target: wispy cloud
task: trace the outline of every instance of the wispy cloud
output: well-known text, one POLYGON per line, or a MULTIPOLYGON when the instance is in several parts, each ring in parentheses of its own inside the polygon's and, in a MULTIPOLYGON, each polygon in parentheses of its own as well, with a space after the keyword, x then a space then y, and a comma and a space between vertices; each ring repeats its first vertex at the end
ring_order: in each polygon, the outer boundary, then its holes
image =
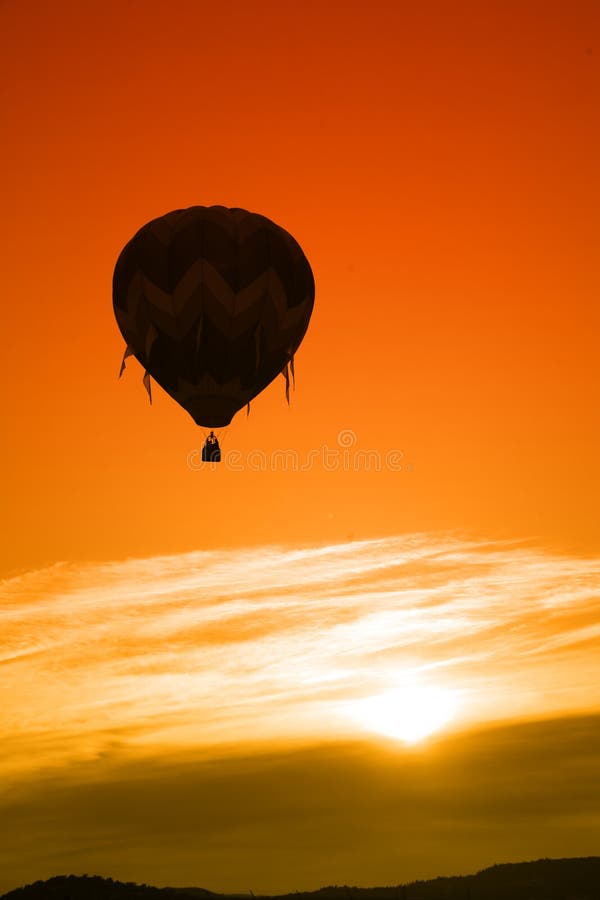
POLYGON ((244 746, 253 740, 355 737, 357 724, 343 712, 348 702, 408 683, 453 689, 462 695, 459 725, 600 708, 599 620, 600 561, 552 555, 525 547, 418 535, 314 548, 263 547, 244 551, 207 552, 86 566, 62 564, 1 583, 0 703, 5 741, 4 771, 26 771, 38 764, 93 757, 116 745, 127 758, 150 748, 244 746))

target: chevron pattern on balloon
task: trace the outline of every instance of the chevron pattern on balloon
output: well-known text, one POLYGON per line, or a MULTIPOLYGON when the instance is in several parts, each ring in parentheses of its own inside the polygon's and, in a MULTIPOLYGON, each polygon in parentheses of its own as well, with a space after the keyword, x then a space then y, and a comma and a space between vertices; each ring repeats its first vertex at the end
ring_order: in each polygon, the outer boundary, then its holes
POLYGON ((116 264, 113 282, 113 299, 116 318, 125 341, 146 371, 200 424, 215 427, 228 423, 233 415, 265 388, 288 364, 306 332, 314 303, 314 277, 305 255, 293 237, 266 217, 240 209, 215 206, 176 210, 146 224, 125 246, 116 264))

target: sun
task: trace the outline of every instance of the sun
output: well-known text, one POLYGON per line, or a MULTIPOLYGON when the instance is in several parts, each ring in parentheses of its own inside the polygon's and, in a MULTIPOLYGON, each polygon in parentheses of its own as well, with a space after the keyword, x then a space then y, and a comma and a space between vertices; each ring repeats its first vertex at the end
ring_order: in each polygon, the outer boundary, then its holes
POLYGON ((425 686, 409 686, 395 689, 382 694, 351 702, 348 711, 355 720, 368 730, 396 739, 408 744, 414 744, 440 730, 454 718, 458 705, 458 692, 450 689, 425 686))

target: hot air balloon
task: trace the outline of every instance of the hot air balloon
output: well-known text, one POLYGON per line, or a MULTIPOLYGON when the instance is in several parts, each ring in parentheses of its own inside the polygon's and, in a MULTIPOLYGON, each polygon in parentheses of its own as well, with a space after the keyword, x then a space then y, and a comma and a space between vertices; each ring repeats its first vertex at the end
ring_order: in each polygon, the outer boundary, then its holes
POLYGON ((294 377, 294 355, 305 334, 313 308, 315 288, 312 270, 299 244, 287 231, 262 215, 237 208, 195 206, 170 212, 145 224, 124 247, 117 260, 113 278, 113 304, 117 323, 126 343, 121 372, 129 355, 134 355, 145 370, 144 381, 150 394, 150 376, 203 427, 216 428, 228 425, 235 413, 247 405, 281 372, 285 377, 288 400, 290 379, 294 377))

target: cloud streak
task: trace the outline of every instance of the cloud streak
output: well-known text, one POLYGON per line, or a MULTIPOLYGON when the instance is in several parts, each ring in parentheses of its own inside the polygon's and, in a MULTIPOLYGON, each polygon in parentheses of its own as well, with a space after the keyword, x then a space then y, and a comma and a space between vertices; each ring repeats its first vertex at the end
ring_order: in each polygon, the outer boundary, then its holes
POLYGON ((417 535, 312 548, 261 547, 243 551, 206 552, 85 566, 61 564, 1 583, 0 705, 7 742, 1 772, 24 775, 38 765, 59 765, 117 750, 127 759, 152 751, 192 748, 207 752, 222 744, 242 750, 254 742, 343 739, 359 737, 356 721, 346 714, 348 703, 407 684, 448 688, 461 694, 457 726, 595 710, 600 707, 599 626, 600 561, 548 554, 528 547, 466 541, 451 537, 417 535))

